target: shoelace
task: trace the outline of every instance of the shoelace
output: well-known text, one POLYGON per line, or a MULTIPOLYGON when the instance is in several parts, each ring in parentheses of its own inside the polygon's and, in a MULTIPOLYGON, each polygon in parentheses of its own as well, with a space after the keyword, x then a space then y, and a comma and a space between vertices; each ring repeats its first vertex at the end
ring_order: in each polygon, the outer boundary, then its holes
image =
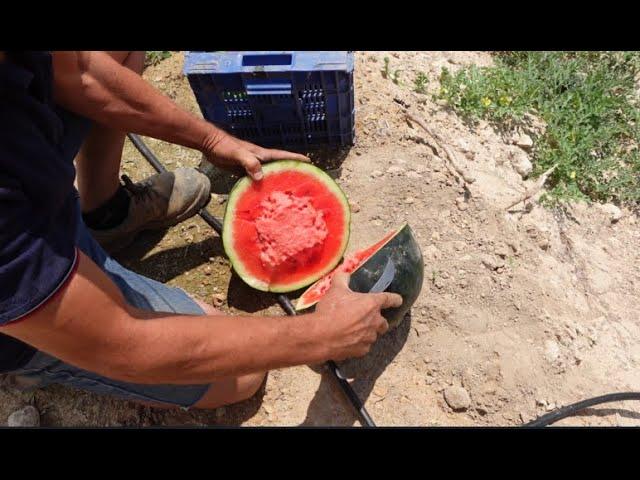
POLYGON ((146 197, 151 199, 153 194, 153 189, 151 188, 151 184, 144 181, 139 184, 135 184, 126 174, 122 174, 121 178, 124 183, 123 187, 135 198, 141 200, 146 197))

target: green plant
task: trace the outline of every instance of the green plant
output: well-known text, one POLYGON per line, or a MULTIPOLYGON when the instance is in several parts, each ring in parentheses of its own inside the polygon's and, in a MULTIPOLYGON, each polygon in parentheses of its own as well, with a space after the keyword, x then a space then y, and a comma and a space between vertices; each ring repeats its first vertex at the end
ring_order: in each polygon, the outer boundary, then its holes
POLYGON ((546 122, 546 131, 536 137, 533 151, 534 175, 538 175, 554 164, 559 164, 547 182, 549 191, 545 201, 550 202, 563 198, 579 198, 597 201, 640 204, 640 114, 636 80, 640 74, 640 52, 501 52, 496 55, 495 66, 486 68, 471 67, 463 69, 454 74, 445 69, 441 75, 441 89, 437 97, 445 100, 453 109, 470 122, 483 118, 500 127, 509 128, 526 124, 526 113, 533 113, 546 122))
POLYGON ((419 72, 414 80, 414 90, 416 93, 425 94, 427 93, 427 86, 429 81, 427 75, 422 72, 419 72))
POLYGON ((157 64, 163 60, 171 56, 171 51, 147 51, 145 59, 145 67, 157 64))
POLYGON ((392 82, 397 85, 401 85, 401 83, 399 79, 399 73, 403 70, 395 70, 392 75, 391 78, 392 82))
POLYGON ((390 74, 389 68, 389 64, 390 62, 389 57, 384 57, 384 66, 382 70, 381 71, 382 76, 386 79, 389 78, 389 72, 390 74))

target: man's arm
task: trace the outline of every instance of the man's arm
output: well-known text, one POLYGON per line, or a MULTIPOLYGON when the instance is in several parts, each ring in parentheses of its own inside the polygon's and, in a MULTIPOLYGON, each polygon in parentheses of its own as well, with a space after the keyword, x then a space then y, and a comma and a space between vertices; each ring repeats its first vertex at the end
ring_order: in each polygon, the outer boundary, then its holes
POLYGON ((339 277, 326 299, 319 305, 316 313, 292 317, 194 316, 142 311, 128 306, 116 285, 85 255, 80 254, 78 270, 63 290, 58 292, 49 302, 25 319, 0 327, 0 332, 13 336, 68 363, 113 379, 137 383, 168 383, 181 384, 208 383, 215 379, 295 365, 320 363, 331 358, 338 359, 365 354, 378 335, 388 328, 379 309, 401 304, 400 296, 392 294, 361 295, 348 290, 348 277, 339 277))
POLYGON ((130 69, 120 64, 105 52, 72 51, 68 52, 53 52, 54 88, 54 97, 57 103, 70 110, 116 130, 141 134, 202 151, 212 162, 222 167, 242 166, 256 179, 260 178, 260 162, 286 158, 304 161, 309 160, 305 156, 284 151, 267 149, 236 139, 202 119, 184 110, 130 69))

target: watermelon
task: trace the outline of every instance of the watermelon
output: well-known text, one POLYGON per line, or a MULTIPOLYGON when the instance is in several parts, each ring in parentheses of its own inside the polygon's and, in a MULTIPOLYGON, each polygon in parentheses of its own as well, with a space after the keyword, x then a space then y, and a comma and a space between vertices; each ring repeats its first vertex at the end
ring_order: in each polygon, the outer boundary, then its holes
POLYGON ((261 291, 282 292, 294 291, 309 285, 331 271, 340 261, 346 248, 350 231, 350 208, 345 195, 331 177, 318 168, 308 163, 293 161, 277 161, 263 165, 264 179, 255 182, 248 177, 241 178, 230 192, 225 212, 222 238, 225 251, 236 273, 249 285, 261 291))
POLYGON ((396 327, 409 311, 421 291, 424 277, 424 266, 421 251, 408 223, 389 233, 376 243, 346 258, 339 266, 306 290, 296 302, 296 310, 302 310, 312 307, 322 298, 330 287, 333 276, 339 272, 351 273, 349 285, 352 290, 363 293, 369 292, 379 279, 388 262, 392 262, 395 270, 393 279, 385 291, 401 294, 403 301, 399 308, 386 309, 382 313, 389 323, 390 327, 396 327))

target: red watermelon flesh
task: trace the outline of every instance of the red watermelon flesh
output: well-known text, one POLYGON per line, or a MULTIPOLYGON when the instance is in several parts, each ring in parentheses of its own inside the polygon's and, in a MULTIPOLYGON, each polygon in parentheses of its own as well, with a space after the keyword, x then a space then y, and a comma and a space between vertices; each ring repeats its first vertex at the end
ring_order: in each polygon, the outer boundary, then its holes
POLYGON ((378 251, 382 247, 392 238, 397 234, 397 229, 385 235, 380 241, 345 258, 343 262, 336 268, 306 290, 296 303, 296 310, 302 310, 310 307, 316 303, 324 296, 331 286, 332 278, 337 273, 353 273, 378 251))
POLYGON ((245 178, 239 181, 230 194, 224 221, 223 240, 225 250, 239 276, 248 284, 262 291, 288 292, 307 286, 333 269, 343 255, 349 236, 350 211, 346 197, 334 181, 317 167, 301 162, 281 161, 263 165, 264 179, 258 182, 245 178))

